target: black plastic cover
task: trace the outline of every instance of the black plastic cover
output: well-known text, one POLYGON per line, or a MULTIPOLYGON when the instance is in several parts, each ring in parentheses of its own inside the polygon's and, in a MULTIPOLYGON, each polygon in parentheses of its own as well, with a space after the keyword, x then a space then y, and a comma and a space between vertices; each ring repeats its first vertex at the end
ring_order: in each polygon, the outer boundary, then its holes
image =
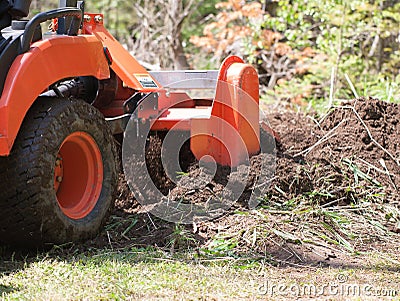
POLYGON ((0 67, 1 65, 0 72, 0 95, 2 94, 4 87, 5 81, 7 77, 10 68, 15 59, 18 54, 19 49, 20 45, 20 39, 22 35, 22 33, 18 33, 18 34, 14 36, 10 36, 6 41, 6 43, 5 47, 3 46, 4 50, 0 53, 0 67))
POLYGON ((11 3, 10 14, 15 17, 27 17, 29 13, 30 7, 32 0, 11 0, 11 3))
MULTIPOLYGON (((5 81, 7 77, 10 68, 16 57, 19 55, 21 46, 21 38, 24 32, 23 30, 12 30, 10 27, 3 30, 0 35, 0 67, 0 95, 1 97, 4 87, 5 81)), ((37 25, 35 32, 34 32, 32 41, 34 42, 42 39, 41 27, 37 25)))
POLYGON ((1 30, 11 25, 11 16, 8 12, 10 8, 10 3, 6 0, 0 0, 0 30, 1 30))

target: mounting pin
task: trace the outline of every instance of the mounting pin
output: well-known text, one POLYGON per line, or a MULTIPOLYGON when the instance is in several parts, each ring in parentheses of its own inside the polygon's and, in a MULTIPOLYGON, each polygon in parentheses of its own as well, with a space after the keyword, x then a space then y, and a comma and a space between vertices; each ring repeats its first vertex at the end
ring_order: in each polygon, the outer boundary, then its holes
POLYGON ((84 21, 87 23, 89 23, 91 20, 91 16, 90 15, 86 15, 85 13, 84 17, 84 21))
POLYGON ((96 23, 102 23, 103 19, 104 18, 100 15, 96 15, 95 18, 94 17, 96 23))

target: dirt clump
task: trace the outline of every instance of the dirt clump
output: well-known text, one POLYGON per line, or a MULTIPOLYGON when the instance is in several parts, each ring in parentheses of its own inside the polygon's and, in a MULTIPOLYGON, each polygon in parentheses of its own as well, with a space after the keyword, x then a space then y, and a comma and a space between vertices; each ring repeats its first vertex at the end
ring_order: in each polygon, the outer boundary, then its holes
POLYGON ((273 128, 278 132, 282 140, 282 144, 278 150, 278 157, 274 190, 270 190, 270 197, 278 199, 289 199, 298 197, 305 194, 314 194, 317 201, 324 202, 335 200, 344 203, 348 203, 374 196, 381 195, 382 200, 393 202, 398 201, 397 188, 400 184, 400 167, 398 159, 400 155, 400 125, 397 118, 400 112, 400 107, 396 104, 388 103, 373 99, 362 98, 345 103, 333 109, 319 120, 294 113, 272 114, 268 116, 273 128))

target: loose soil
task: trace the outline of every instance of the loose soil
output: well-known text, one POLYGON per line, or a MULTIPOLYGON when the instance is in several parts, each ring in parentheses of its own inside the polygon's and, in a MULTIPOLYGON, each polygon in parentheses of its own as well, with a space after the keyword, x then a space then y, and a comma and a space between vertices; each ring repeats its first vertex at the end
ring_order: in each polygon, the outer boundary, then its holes
MULTIPOLYGON (((173 251, 184 248, 196 248, 213 252, 219 248, 214 245, 223 237, 223 250, 242 255, 267 257, 284 264, 323 264, 340 266, 349 261, 348 255, 358 251, 380 250, 384 251, 395 250, 400 244, 399 201, 400 169, 398 160, 400 156, 400 109, 399 105, 372 99, 360 98, 331 109, 325 116, 310 116, 286 111, 267 113, 267 120, 276 133, 275 137, 264 132, 263 139, 267 139, 269 146, 276 137, 276 148, 251 158, 250 169, 244 191, 241 196, 222 217, 185 226, 168 223, 149 214, 146 209, 136 202, 122 175, 120 181, 115 210, 104 232, 97 238, 87 243, 85 247, 101 247, 123 248, 130 246, 154 246, 169 249, 173 251), (268 183, 263 191, 265 195, 256 211, 249 209, 248 202, 257 181, 261 166, 266 163, 275 168, 275 173, 263 175, 268 183), (390 205, 395 211, 386 210, 386 205, 390 205)), ((181 177, 176 184, 170 181, 162 169, 160 157, 162 137, 152 137, 149 145, 147 166, 154 181, 166 196, 174 200, 181 199, 188 203, 206 204, 209 199, 224 190, 227 182, 233 177, 240 177, 238 170, 219 167, 207 185, 199 186, 195 179, 204 179, 204 170, 189 156, 185 155, 187 175, 181 177)))

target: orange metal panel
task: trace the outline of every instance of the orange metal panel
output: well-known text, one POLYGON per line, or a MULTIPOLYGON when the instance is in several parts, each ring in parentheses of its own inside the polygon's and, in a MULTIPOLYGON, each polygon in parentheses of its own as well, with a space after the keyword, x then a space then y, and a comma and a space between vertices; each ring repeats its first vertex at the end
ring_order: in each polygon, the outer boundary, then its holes
POLYGON ((75 37, 65 36, 56 36, 56 37, 43 40, 33 44, 30 51, 17 57, 10 69, 0 101, 0 156, 9 155, 9 154, 23 120, 27 112, 37 97, 52 84, 61 79, 79 76, 93 76, 99 79, 104 79, 109 78, 110 74, 109 66, 104 54, 102 43, 94 36, 79 36, 75 37))
POLYGON ((205 156, 212 156, 216 162, 222 165, 236 166, 244 162, 246 158, 258 153, 260 151, 259 132, 259 84, 257 72, 251 65, 244 64, 240 58, 234 57, 229 57, 222 65, 219 75, 219 80, 216 91, 216 96, 212 106, 211 118, 207 119, 194 119, 191 123, 191 149, 198 160, 205 156))
POLYGON ((156 92, 161 86, 133 56, 111 35, 103 25, 103 16, 100 14, 87 14, 84 19, 83 32, 86 33, 93 34, 102 42, 105 47, 107 47, 112 57, 112 62, 111 67, 116 74, 120 77, 126 86, 141 92, 156 92))
POLYGON ((243 139, 247 148, 249 155, 257 154, 260 150, 259 135, 260 131, 259 126, 259 84, 258 75, 253 66, 246 64, 242 64, 234 63, 229 69, 227 73, 227 82, 234 86, 241 88, 236 91, 234 107, 234 111, 233 111, 236 128, 240 135, 243 139))

